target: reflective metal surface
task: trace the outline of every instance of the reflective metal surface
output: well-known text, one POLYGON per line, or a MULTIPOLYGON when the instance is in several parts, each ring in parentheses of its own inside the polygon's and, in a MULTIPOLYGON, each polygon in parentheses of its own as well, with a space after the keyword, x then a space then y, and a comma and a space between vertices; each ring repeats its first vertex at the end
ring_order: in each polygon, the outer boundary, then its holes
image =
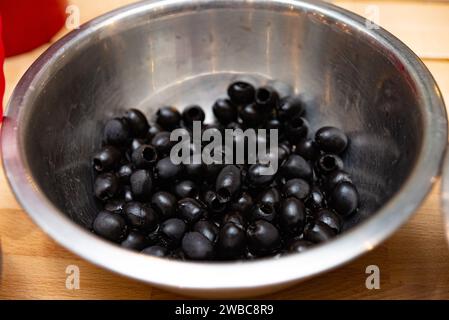
POLYGON ((2 148, 5 171, 16 196, 25 209, 41 228, 62 245, 93 263, 125 275, 184 294, 212 297, 237 297, 270 292, 336 267, 372 249, 406 221, 425 197, 434 182, 447 141, 447 120, 441 95, 431 75, 419 59, 402 43, 382 29, 366 30, 364 19, 331 5, 313 1, 265 0, 242 1, 170 0, 138 3, 98 18, 60 40, 37 60, 22 79, 13 94, 3 128, 2 148), (336 125, 349 133, 351 144, 344 160, 361 192, 362 208, 346 225, 346 232, 336 239, 302 254, 251 262, 211 263, 180 262, 140 255, 101 240, 82 227, 91 223, 97 208, 92 195, 90 156, 100 145, 100 133, 103 121, 126 108, 138 107, 148 115, 163 104, 172 104, 181 108, 191 103, 197 103, 209 110, 215 97, 225 94, 227 83, 241 75, 250 76, 255 83, 271 82, 273 78, 284 92, 293 91, 301 94, 308 103, 307 113, 313 129, 323 125, 336 125))

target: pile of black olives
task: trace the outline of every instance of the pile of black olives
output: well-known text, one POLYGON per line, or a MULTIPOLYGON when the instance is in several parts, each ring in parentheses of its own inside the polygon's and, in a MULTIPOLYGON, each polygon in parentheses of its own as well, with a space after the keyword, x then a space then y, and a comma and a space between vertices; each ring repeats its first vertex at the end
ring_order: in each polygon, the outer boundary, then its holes
POLYGON ((124 247, 155 256, 181 259, 216 260, 253 259, 259 257, 304 251, 314 244, 329 240, 341 232, 344 219, 357 212, 359 196, 349 174, 344 171, 341 155, 348 147, 348 139, 345 133, 334 127, 323 127, 312 136, 305 115, 304 103, 299 97, 291 96, 280 99, 278 93, 269 86, 256 88, 248 83, 239 80, 228 87, 228 98, 218 99, 212 107, 217 123, 204 125, 202 129, 213 128, 222 131, 227 128, 262 128, 279 130, 278 156, 279 170, 273 175, 261 175, 261 164, 173 164, 169 156, 172 146, 176 143, 170 140, 171 130, 178 128, 191 129, 193 121, 204 121, 205 113, 200 106, 189 106, 181 112, 172 107, 163 107, 158 110, 151 125, 140 111, 131 108, 121 116, 107 121, 103 131, 103 147, 93 156, 94 180, 94 193, 103 208, 94 220, 92 228, 95 233, 124 247))

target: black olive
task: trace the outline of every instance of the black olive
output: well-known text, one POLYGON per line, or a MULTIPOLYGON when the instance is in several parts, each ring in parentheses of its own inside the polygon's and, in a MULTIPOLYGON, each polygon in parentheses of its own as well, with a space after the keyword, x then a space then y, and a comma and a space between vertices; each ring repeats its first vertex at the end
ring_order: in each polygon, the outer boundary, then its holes
POLYGON ((236 198, 236 200, 231 203, 231 209, 240 212, 244 214, 247 214, 254 204, 253 199, 249 193, 245 192, 243 192, 240 196, 236 198))
POLYGON ((152 192, 153 186, 153 180, 151 172, 147 170, 142 169, 134 171, 130 178, 131 190, 134 196, 138 199, 144 200, 150 197, 152 192))
POLYGON ((340 233, 342 226, 343 222, 342 219, 337 213, 330 209, 322 209, 316 213, 316 220, 321 222, 327 225, 332 229, 333 229, 336 234, 340 233))
POLYGON ((309 160, 313 160, 313 161, 319 157, 320 153, 319 147, 316 144, 313 140, 309 139, 302 139, 297 142, 297 144, 296 142, 295 153, 303 157, 304 159, 309 160))
POLYGON ((124 207, 124 212, 128 221, 132 227, 144 231, 148 232, 154 230, 158 222, 158 218, 156 213, 150 206, 137 202, 128 202, 124 207))
POLYGON ((133 231, 130 231, 127 237, 121 242, 121 246, 130 249, 140 251, 147 246, 148 242, 148 241, 144 235, 140 232, 135 230, 131 230, 133 231))
POLYGON ((135 167, 141 169, 149 168, 155 164, 157 160, 157 152, 155 148, 153 146, 145 144, 140 146, 132 152, 132 161, 135 167))
POLYGON ((198 188, 196 184, 192 181, 188 180, 177 182, 174 188, 174 194, 179 198, 187 198, 185 197, 196 198, 198 195, 198 188))
POLYGON ((230 99, 233 103, 237 105, 241 105, 250 103, 254 101, 255 91, 254 87, 250 84, 246 82, 242 81, 232 83, 228 88, 227 92, 230 99))
POLYGON ((281 168, 281 172, 286 179, 301 178, 307 180, 311 179, 313 175, 312 167, 310 165, 305 159, 298 155, 292 153, 287 159, 284 163, 281 168))
POLYGON ((194 121, 199 121, 203 123, 205 118, 205 114, 202 108, 196 105, 194 105, 185 108, 182 113, 182 117, 184 125, 188 126, 186 127, 191 127, 194 121))
POLYGON ((176 218, 170 218, 172 219, 165 220, 161 225, 160 230, 161 234, 165 239, 168 244, 172 247, 179 245, 180 242, 186 231, 186 225, 184 221, 180 219, 176 218))
POLYGON ((304 204, 299 199, 292 197, 282 200, 281 207, 279 214, 279 222, 282 230, 289 234, 299 234, 303 231, 306 218, 306 214, 304 204))
POLYGON ((343 216, 347 216, 355 212, 358 206, 359 198, 358 191, 352 183, 348 182, 342 182, 335 187, 332 192, 330 196, 330 204, 333 209, 343 216))
POLYGON ((288 250, 289 252, 294 253, 300 253, 305 251, 309 249, 313 244, 312 242, 304 240, 302 240, 298 239, 300 240, 295 240, 289 245, 288 250))
POLYGON ((107 171, 111 170, 115 168, 119 165, 121 158, 121 153, 116 147, 112 146, 105 146, 98 152, 94 155, 93 160, 93 165, 96 171, 100 172, 107 171))
POLYGON ((115 242, 119 242, 126 234, 126 230, 127 228, 126 223, 122 216, 106 211, 100 211, 93 223, 93 228, 94 232, 102 237, 115 242))
POLYGON ((134 136, 139 137, 144 137, 148 131, 149 127, 149 125, 147 119, 144 114, 140 111, 135 109, 128 109, 125 114, 125 118, 127 121, 134 136))
POLYGON ((271 254, 275 252, 280 248, 281 244, 281 240, 279 232, 276 227, 272 224, 264 220, 257 220, 250 225, 247 229, 247 239, 249 247, 252 253, 259 255, 264 255, 271 254))
POLYGON ((151 246, 144 249, 141 252, 145 254, 154 256, 159 257, 164 257, 168 254, 168 250, 164 247, 156 245, 155 246, 151 246))
POLYGON ((288 180, 283 187, 283 193, 285 197, 296 197, 297 199, 304 200, 310 193, 311 188, 308 182, 302 179, 296 178, 294 179, 288 180))
POLYGON ((334 237, 335 235, 334 231, 327 225, 320 221, 316 221, 315 223, 312 223, 306 226, 304 232, 304 239, 310 241, 314 243, 318 243, 327 241, 334 237))
POLYGON ((233 165, 226 165, 220 172, 217 178, 216 183, 216 191, 217 195, 221 198, 223 202, 228 202, 240 191, 241 185, 241 171, 237 166, 233 165))
POLYGON ((111 173, 103 173, 96 177, 94 184, 94 192, 96 197, 101 200, 104 201, 111 199, 116 195, 119 189, 119 181, 116 175, 111 173))
POLYGON ((175 196, 170 193, 164 191, 160 191, 153 194, 151 198, 151 205, 158 213, 163 220, 171 217, 175 215, 177 206, 177 200, 175 196))
POLYGON ((213 243, 217 240, 219 231, 218 227, 213 223, 207 220, 199 220, 199 221, 195 223, 193 227, 193 231, 199 232, 201 234, 213 243))
POLYGON ((166 130, 171 130, 179 126, 181 119, 181 115, 179 112, 176 108, 167 106, 168 107, 163 107, 159 109, 156 113, 156 123, 166 130))
POLYGON ((297 96, 290 96, 283 98, 280 102, 278 108, 278 114, 280 119, 284 121, 287 121, 294 118, 299 117, 303 115, 305 110, 304 107, 303 103, 299 97, 297 96))
POLYGON ((217 99, 212 108, 212 110, 214 114, 218 121, 222 124, 228 124, 234 121, 236 121, 237 117, 237 109, 236 107, 230 100, 226 99, 217 99))
POLYGON ((182 249, 186 256, 191 259, 198 260, 202 260, 211 259, 214 255, 214 250, 212 242, 208 240, 205 236, 198 232, 189 232, 184 235, 182 242, 182 249))
POLYGON ((103 133, 103 138, 106 144, 118 145, 118 146, 127 144, 131 138, 131 131, 128 122, 124 119, 119 118, 115 118, 106 122, 103 133))
POLYGON ((185 198, 178 201, 177 206, 178 213, 181 218, 189 222, 190 223, 194 223, 202 218, 206 216, 206 211, 201 204, 197 200, 190 198, 185 198))
POLYGON ((339 154, 345 150, 348 144, 348 139, 345 133, 341 130, 337 128, 327 126, 329 127, 323 127, 316 132, 315 139, 316 142, 323 151, 330 153, 339 154))
POLYGON ((342 159, 336 155, 330 154, 325 154, 321 156, 320 156, 317 162, 316 162, 318 169, 318 170, 321 174, 326 175, 332 172, 342 170, 344 166, 342 159))
POLYGON ((235 258, 241 255, 244 251, 246 247, 246 238, 245 231, 240 227, 231 222, 228 222, 221 228, 218 239, 217 243, 218 251, 221 257, 226 258, 235 258))

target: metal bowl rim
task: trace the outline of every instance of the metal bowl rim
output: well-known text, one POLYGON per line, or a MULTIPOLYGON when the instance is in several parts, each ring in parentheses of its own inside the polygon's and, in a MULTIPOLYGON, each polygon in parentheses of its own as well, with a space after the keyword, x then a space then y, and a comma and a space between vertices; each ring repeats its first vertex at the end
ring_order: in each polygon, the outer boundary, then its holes
POLYGON ((2 157, 5 174, 16 197, 29 216, 48 234, 61 245, 93 263, 123 275, 166 288, 182 288, 198 291, 214 289, 221 290, 248 289, 283 284, 304 279, 339 266, 372 249, 399 228, 418 207, 430 190, 439 172, 442 155, 446 149, 447 133, 447 121, 444 104, 441 94, 431 74, 415 54, 399 40, 383 29, 366 30, 364 18, 330 4, 313 1, 276 0, 269 3, 262 0, 250 1, 217 1, 201 0, 194 2, 182 0, 166 0, 162 1, 146 1, 121 8, 92 20, 77 30, 73 31, 54 44, 35 61, 22 78, 12 94, 2 128, 2 157), (38 83, 51 76, 48 71, 52 65, 64 57, 65 52, 79 41, 84 40, 104 26, 133 15, 147 13, 152 10, 181 11, 187 8, 211 8, 244 6, 249 4, 273 10, 289 8, 316 12, 352 27, 372 38, 402 63, 414 82, 424 114, 423 145, 415 168, 400 190, 373 216, 334 240, 301 254, 247 262, 213 263, 183 262, 146 256, 124 249, 103 240, 74 223, 55 207, 34 182, 27 164, 19 132, 23 109, 33 98, 38 83))

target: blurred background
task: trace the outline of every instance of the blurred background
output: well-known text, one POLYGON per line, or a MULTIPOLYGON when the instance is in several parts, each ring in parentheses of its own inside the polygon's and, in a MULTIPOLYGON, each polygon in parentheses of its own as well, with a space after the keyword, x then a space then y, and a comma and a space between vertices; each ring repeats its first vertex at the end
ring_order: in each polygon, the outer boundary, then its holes
MULTIPOLYGON (((295 287, 275 294, 268 298, 285 298, 356 299, 365 298, 410 299, 449 298, 449 252, 445 241, 442 219, 439 209, 438 184, 413 219, 391 238, 370 253, 343 267, 295 287), (365 290, 365 267, 371 264, 379 265, 382 271, 382 290, 365 290)), ((13 196, 0 167, 0 238, 2 246, 3 261, 0 265, 0 299, 77 298, 177 298, 174 295, 119 276, 98 268, 66 251, 49 238, 29 219, 13 196), (65 269, 70 263, 80 267, 82 274, 81 290, 71 291, 65 289, 65 269)), ((55 41, 88 20, 116 8, 137 1, 133 0, 0 0, 0 12, 3 22, 3 40, 6 56, 4 63, 5 91, 3 101, 5 105, 18 81, 33 62, 42 53, 55 41)), ((392 1, 388 0, 369 1, 361 0, 334 0, 333 3, 368 18, 370 26, 380 25, 407 44, 424 62, 437 80, 445 100, 449 103, 449 1, 409 0, 392 1)), ((2 53, 0 48, 0 63, 2 53)))

